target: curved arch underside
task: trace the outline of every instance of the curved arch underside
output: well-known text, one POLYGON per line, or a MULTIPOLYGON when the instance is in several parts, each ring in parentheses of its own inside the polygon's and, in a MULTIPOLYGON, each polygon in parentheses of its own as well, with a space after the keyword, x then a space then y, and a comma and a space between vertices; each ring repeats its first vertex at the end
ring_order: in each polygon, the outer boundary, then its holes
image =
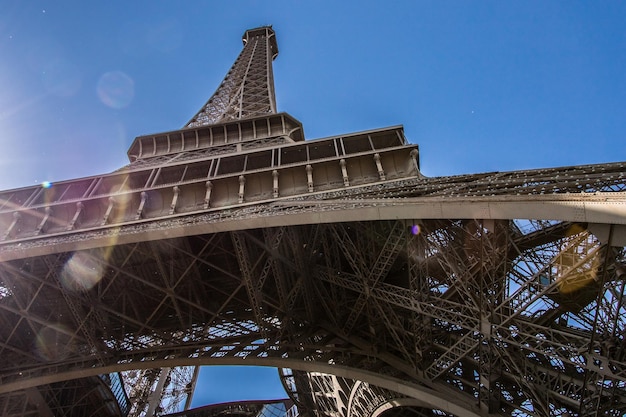
POLYGON ((3 386, 0 393, 9 392, 40 385, 104 374, 124 371, 130 369, 146 369, 185 366, 225 365, 252 366, 289 367, 300 371, 317 373, 322 372, 326 374, 359 381, 365 381, 379 387, 402 394, 411 398, 402 400, 402 404, 416 405, 442 410, 460 417, 476 417, 482 414, 472 410, 472 404, 447 398, 445 394, 432 389, 385 375, 380 375, 354 368, 349 368, 319 363, 310 363, 285 359, 269 359, 251 358, 247 360, 228 358, 215 359, 209 358, 186 358, 184 359, 165 359, 152 361, 148 363, 139 363, 131 368, 126 364, 113 364, 97 368, 90 368, 71 371, 61 371, 55 374, 3 386))
POLYGON ((389 220, 272 227, 141 242, 2 262, 0 297, 2 329, 0 393, 50 382, 127 369, 206 364, 257 364, 333 374, 340 377, 361 380, 420 401, 434 409, 461 416, 510 413, 515 410, 550 415, 587 407, 617 409, 623 406, 626 375, 623 334, 624 322, 624 248, 606 244, 615 240, 616 226, 591 227, 585 223, 535 220, 516 221, 484 220, 421 220, 408 226, 406 221, 389 220), (594 388, 600 384, 608 388, 600 392, 594 388))
POLYGON ((180 216, 178 222, 175 217, 159 222, 154 220, 148 228, 140 221, 124 226, 100 228, 82 233, 67 239, 45 238, 8 245, 0 254, 0 261, 22 257, 23 247, 28 247, 31 255, 42 255, 65 251, 72 251, 121 244, 230 231, 239 231, 262 227, 268 228, 273 227, 358 221, 377 221, 405 219, 408 225, 421 220, 442 219, 485 219, 490 220, 527 219, 578 222, 602 225, 611 224, 619 229, 613 234, 614 244, 620 246, 626 245, 626 193, 598 193, 573 196, 551 195, 539 199, 535 196, 481 197, 452 197, 421 199, 373 200, 360 199, 333 201, 289 201, 232 209, 225 213, 221 210, 214 215, 203 214, 180 216))

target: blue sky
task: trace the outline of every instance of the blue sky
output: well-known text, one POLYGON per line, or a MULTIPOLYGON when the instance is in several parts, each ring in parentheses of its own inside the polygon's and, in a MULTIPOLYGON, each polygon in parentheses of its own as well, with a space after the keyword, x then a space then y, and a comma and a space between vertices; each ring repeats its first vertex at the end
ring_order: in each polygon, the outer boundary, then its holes
MULTIPOLYGON (((280 53, 274 64, 278 108, 301 120, 308 139, 402 124, 409 140, 420 145, 422 172, 428 176, 538 168, 626 160, 626 2, 616 1, 299 1, 109 1, 105 2, 0 0, 0 189, 5 189, 108 172, 127 164, 126 151, 135 136, 181 128, 210 97, 242 48, 241 36, 246 29, 271 23, 276 31, 280 53)), ((253 381, 255 386, 268 386, 265 376, 233 377, 234 382, 253 381)))
POLYGON ((197 387, 192 400, 192 407, 197 407, 208 404, 241 400, 256 399, 281 399, 287 397, 278 376, 277 368, 242 366, 213 366, 209 367, 201 367, 197 387))
POLYGON ((106 2, 1 0, 0 13, 0 189, 108 172, 125 164, 127 147, 135 136, 182 127, 209 98, 242 48, 240 37, 247 28, 273 23, 281 52, 274 64, 278 107, 302 121, 308 139, 403 123, 409 141, 420 144, 422 169, 428 176, 607 162, 626 159, 626 32, 626 2, 532 1, 284 1, 110 1, 106 2), (98 94, 98 86, 105 89, 120 88, 117 104, 98 94))

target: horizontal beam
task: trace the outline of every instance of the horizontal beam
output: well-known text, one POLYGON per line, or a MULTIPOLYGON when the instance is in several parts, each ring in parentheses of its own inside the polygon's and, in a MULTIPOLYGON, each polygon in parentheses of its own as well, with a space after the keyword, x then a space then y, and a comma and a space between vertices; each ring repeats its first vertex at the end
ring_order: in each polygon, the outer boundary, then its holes
MULTIPOLYGON (((399 219, 417 223, 422 219, 523 219, 554 220, 617 225, 613 236, 626 236, 626 192, 601 193, 460 197, 426 197, 395 199, 373 199, 309 200, 291 201, 287 199, 261 204, 243 204, 232 209, 219 209, 172 215, 164 219, 152 219, 131 221, 121 226, 108 225, 61 234, 47 238, 43 236, 15 240, 0 247, 0 261, 10 260, 70 251, 203 234, 271 227, 359 221, 395 220, 399 219)), ((622 238, 610 243, 616 246, 626 246, 622 238)))

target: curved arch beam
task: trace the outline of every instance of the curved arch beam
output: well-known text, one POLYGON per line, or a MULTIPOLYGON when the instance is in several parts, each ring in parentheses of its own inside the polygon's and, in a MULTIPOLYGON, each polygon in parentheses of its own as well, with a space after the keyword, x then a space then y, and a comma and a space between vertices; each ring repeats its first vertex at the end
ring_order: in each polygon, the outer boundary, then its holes
POLYGON ((128 222, 121 226, 108 225, 81 231, 77 233, 68 232, 49 237, 39 237, 20 239, 7 244, 0 253, 0 262, 24 257, 22 242, 29 242, 28 256, 35 256, 100 247, 195 235, 261 228, 310 224, 405 219, 524 219, 553 220, 620 225, 626 225, 626 192, 613 192, 608 193, 597 193, 464 197, 447 196, 443 197, 388 199, 357 199, 293 201, 279 199, 273 202, 259 203, 169 216, 165 219, 148 219, 128 222), (67 235, 68 239, 60 241, 60 235, 67 235), (215 216, 219 212, 227 212, 225 216, 215 216))
POLYGON ((473 403, 463 401, 450 395, 446 392, 439 392, 430 388, 406 382, 399 379, 362 370, 312 361, 304 361, 293 359, 259 358, 180 358, 178 359, 164 359, 132 363, 125 363, 73 370, 7 383, 0 386, 0 394, 29 388, 41 385, 98 375, 135 369, 146 369, 167 367, 215 365, 242 365, 275 367, 279 368, 284 367, 307 372, 321 372, 345 378, 364 381, 377 386, 406 395, 417 400, 419 404, 453 414, 459 417, 487 417, 484 413, 477 410, 473 403))

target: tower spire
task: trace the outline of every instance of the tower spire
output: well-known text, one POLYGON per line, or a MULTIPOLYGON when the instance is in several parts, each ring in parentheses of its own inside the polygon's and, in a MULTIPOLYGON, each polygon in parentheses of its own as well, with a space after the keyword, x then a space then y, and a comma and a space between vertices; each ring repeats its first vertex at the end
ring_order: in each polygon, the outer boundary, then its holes
POLYGON ((193 127, 218 123, 222 121, 240 119, 276 113, 276 105, 272 66, 273 59, 278 55, 278 51, 275 33, 270 25, 245 31, 242 39, 244 47, 240 54, 216 91, 198 113, 184 126, 193 127))

